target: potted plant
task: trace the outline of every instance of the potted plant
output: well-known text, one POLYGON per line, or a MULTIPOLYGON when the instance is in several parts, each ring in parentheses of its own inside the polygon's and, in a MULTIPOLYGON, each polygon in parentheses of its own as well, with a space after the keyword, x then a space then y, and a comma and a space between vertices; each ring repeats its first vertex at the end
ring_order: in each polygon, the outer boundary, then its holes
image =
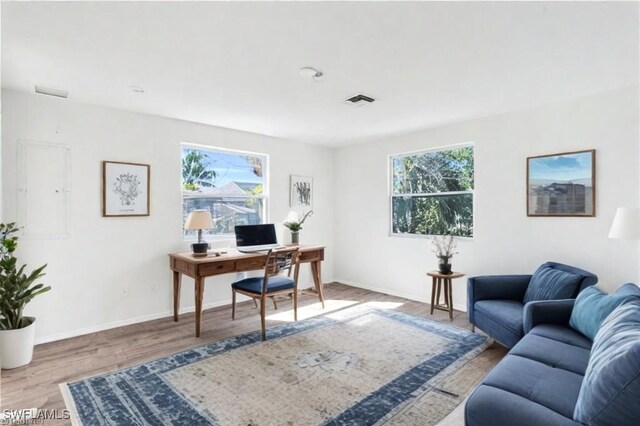
POLYGON ((32 285, 44 275, 43 271, 47 265, 37 268, 27 275, 24 271, 27 265, 17 266, 17 259, 13 254, 17 247, 17 235, 18 229, 14 223, 0 224, 0 368, 6 369, 16 368, 30 363, 33 355, 35 323, 35 318, 23 316, 24 307, 36 296, 50 290, 49 286, 45 287, 43 284, 32 285))
POLYGON ((303 215, 302 220, 300 220, 298 215, 296 211, 291 211, 283 223, 284 226, 288 228, 291 232, 291 243, 296 245, 299 244, 299 231, 302 230, 302 224, 304 223, 308 216, 312 214, 312 210, 303 215))
POLYGON ((450 259, 458 252, 453 252, 457 244, 453 235, 434 235, 432 238, 433 251, 436 255, 438 259, 439 272, 443 274, 451 274, 451 266, 450 259))

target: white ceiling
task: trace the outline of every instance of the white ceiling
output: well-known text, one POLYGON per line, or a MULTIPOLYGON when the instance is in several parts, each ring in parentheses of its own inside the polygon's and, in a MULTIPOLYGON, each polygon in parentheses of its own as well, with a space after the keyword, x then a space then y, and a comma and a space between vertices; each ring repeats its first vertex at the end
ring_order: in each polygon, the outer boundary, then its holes
POLYGON ((228 2, 6 3, 2 3, 2 88, 33 92, 34 83, 68 90, 73 101, 165 116, 329 146, 369 139, 617 88, 638 84, 638 3, 523 3, 435 2, 431 3, 365 2, 244 3, 228 2), (342 104, 343 100, 359 92, 378 98, 375 104, 358 108, 342 104), (299 76, 298 69, 310 65, 324 71, 325 78, 318 82, 299 76), (135 94, 128 88, 134 84, 145 89, 145 94, 135 94))

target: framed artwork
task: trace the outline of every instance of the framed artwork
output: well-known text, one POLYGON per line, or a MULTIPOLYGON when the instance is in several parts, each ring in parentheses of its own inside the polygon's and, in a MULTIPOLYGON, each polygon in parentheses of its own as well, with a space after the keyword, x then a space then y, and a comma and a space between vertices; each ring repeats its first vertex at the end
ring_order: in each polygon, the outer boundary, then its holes
POLYGON ((103 185, 102 213, 103 217, 149 216, 150 212, 150 166, 146 164, 107 161, 103 161, 102 165, 103 185))
POLYGON ((305 209, 312 209, 313 182, 313 178, 311 177, 291 175, 290 180, 290 203, 291 207, 299 207, 305 209))
POLYGON ((596 192, 596 163, 595 150, 581 151, 531 157, 527 157, 527 216, 560 216, 591 217, 595 216, 596 210, 595 196, 596 192))

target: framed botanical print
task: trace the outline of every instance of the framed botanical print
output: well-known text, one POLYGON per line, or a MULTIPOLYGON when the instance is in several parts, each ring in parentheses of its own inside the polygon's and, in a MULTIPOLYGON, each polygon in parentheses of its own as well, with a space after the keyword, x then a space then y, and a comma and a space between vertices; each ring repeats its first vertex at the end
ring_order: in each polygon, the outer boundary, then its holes
POLYGON ((299 207, 303 209, 312 209, 313 183, 313 177, 291 175, 290 180, 290 203, 291 207, 299 207))
POLYGON ((596 210, 596 181, 595 177, 596 169, 596 161, 595 150, 581 151, 531 157, 527 158, 527 216, 559 216, 594 217, 596 210))
POLYGON ((150 216, 150 165, 144 164, 121 162, 107 161, 103 161, 102 166, 103 184, 102 193, 102 216, 107 217, 150 216))

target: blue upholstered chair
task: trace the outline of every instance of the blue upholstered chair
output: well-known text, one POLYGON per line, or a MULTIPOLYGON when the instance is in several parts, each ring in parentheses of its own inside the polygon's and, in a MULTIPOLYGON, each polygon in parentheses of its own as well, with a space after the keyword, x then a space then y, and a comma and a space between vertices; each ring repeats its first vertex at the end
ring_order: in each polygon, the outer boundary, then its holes
POLYGON ((232 284, 232 319, 235 319, 236 297, 237 293, 250 297, 255 301, 260 300, 261 329, 262 331, 262 341, 266 340, 266 299, 271 297, 276 308, 275 296, 289 296, 293 298, 294 321, 297 321, 297 286, 299 271, 299 251, 298 247, 290 247, 276 250, 270 250, 266 258, 264 268, 264 275, 260 277, 245 278, 232 284), (294 271, 293 279, 290 278, 292 267, 294 271), (281 274, 285 271, 289 273, 286 276, 281 274))
POLYGON ((467 288, 467 306, 468 318, 473 327, 477 327, 500 343, 508 348, 512 348, 524 335, 523 324, 523 312, 525 305, 529 302, 543 300, 574 299, 580 291, 597 283, 598 277, 591 273, 575 267, 553 262, 547 262, 538 268, 533 275, 519 275, 481 276, 469 278, 467 288))

